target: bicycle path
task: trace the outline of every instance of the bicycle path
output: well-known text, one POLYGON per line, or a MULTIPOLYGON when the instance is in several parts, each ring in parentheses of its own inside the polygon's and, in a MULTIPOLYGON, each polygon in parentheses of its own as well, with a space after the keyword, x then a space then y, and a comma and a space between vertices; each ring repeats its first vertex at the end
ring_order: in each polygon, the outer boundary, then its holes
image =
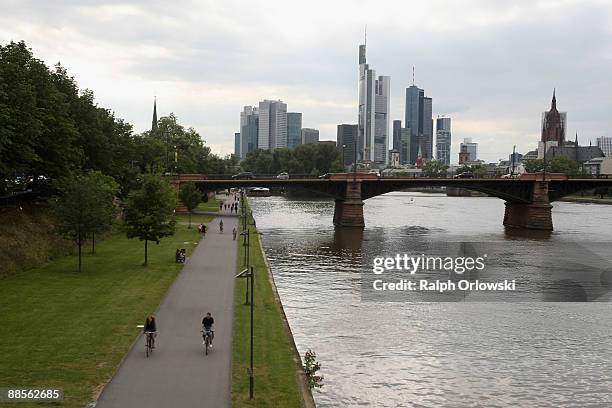
POLYGON ((219 233, 218 217, 210 223, 208 232, 198 245, 170 289, 156 314, 158 333, 155 350, 148 359, 145 355, 145 341, 142 334, 122 363, 116 374, 104 389, 94 407, 99 408, 123 408, 214 407, 231 407, 231 334, 233 317, 234 279, 236 272, 237 244, 232 238, 232 230, 237 224, 237 218, 220 216, 224 222, 224 233, 219 233), (201 321, 205 313, 210 311, 215 319, 215 334, 213 350, 205 357, 202 350, 201 321))

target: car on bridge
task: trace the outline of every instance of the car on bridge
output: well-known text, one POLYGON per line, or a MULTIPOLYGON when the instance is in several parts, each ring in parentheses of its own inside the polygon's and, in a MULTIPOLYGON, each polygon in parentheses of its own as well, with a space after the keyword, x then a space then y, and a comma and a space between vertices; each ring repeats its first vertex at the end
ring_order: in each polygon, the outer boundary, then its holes
POLYGON ((280 172, 282 173, 278 174, 276 178, 280 180, 288 180, 290 177, 288 173, 286 172, 280 172))
POLYGON ((232 180, 250 180, 254 179, 254 176, 252 172, 242 172, 232 176, 232 180))
POLYGON ((460 173, 459 173, 454 176, 453 178, 456 179, 473 178, 474 178, 474 174, 472 172, 468 171, 460 173))

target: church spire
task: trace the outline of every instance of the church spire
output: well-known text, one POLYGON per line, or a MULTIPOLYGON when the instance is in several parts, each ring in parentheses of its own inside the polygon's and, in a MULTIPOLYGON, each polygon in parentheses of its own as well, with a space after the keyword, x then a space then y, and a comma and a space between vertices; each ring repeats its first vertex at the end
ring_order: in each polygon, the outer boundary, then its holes
POLYGON ((557 89, 553 88, 553 94, 552 98, 551 109, 556 109, 556 97, 555 92, 556 94, 556 90, 557 89))
POLYGON ((154 97, 154 105, 152 122, 152 126, 151 130, 155 132, 158 128, 158 122, 156 108, 156 97, 154 97))

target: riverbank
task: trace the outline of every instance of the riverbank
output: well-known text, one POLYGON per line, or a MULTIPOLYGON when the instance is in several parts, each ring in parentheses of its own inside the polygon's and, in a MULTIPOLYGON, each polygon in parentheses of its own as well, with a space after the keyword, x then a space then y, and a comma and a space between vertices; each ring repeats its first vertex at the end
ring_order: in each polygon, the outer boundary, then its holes
MULTIPOLYGON (((247 373, 250 360, 250 307, 245 304, 246 279, 239 279, 236 283, 234 313, 232 380, 232 397, 233 407, 314 407, 310 391, 300 379, 303 372, 301 358, 298 354, 269 270, 258 232, 254 226, 249 225, 250 237, 250 263, 255 269, 254 314, 254 399, 249 401, 249 379, 247 373)), ((237 240, 239 244, 237 273, 245 268, 245 256, 242 238, 238 236, 237 240)))
POLYGON ((560 201, 579 203, 587 203, 600 204, 611 205, 612 203, 612 197, 607 198, 591 197, 569 196, 562 198, 560 201))
MULTIPOLYGON (((179 223, 174 236, 162 239, 159 245, 150 245, 148 267, 143 266, 143 242, 136 239, 129 240, 122 234, 116 234, 97 244, 95 255, 85 254, 83 260, 83 272, 78 273, 76 256, 63 256, 34 269, 16 273, 1 280, 0 291, 0 349, 3 357, 0 361, 0 384, 20 386, 56 387, 63 388, 65 397, 63 406, 69 408, 84 407, 91 401, 104 383, 109 380, 141 331, 135 326, 143 323, 144 315, 154 312, 183 265, 175 263, 174 254, 177 247, 186 248, 189 255, 199 240, 198 230, 179 223)), ((23 408, 39 406, 36 404, 21 403, 2 406, 23 408)))

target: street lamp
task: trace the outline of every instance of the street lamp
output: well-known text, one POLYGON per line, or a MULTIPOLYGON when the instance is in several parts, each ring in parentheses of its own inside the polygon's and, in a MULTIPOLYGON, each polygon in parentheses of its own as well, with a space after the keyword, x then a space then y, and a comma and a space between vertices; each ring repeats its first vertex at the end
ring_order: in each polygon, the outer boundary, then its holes
POLYGON ((251 288, 252 288, 250 296, 250 366, 247 370, 249 377, 249 399, 253 399, 254 389, 254 378, 253 361, 254 349, 253 347, 254 331, 254 269, 252 266, 250 268, 248 267, 239 274, 234 277, 237 278, 243 278, 247 279, 247 286, 250 279, 251 288))
POLYGON ((343 144, 342 147, 342 164, 343 170, 346 170, 345 157, 345 152, 346 144, 343 144))

